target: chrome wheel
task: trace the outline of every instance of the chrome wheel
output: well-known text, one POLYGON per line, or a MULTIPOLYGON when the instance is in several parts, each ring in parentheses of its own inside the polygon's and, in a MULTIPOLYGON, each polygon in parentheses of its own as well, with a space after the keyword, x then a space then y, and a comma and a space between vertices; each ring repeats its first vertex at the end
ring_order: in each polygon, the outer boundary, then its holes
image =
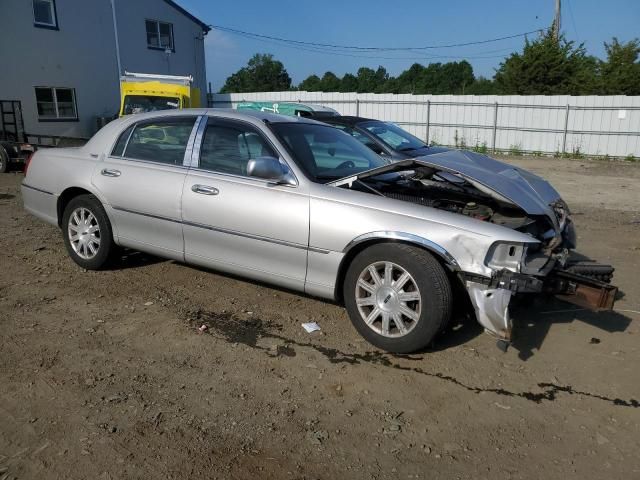
POLYGON ((81 258, 87 260, 94 258, 97 254, 101 244, 100 227, 96 218, 91 211, 83 207, 79 207, 74 210, 69 218, 68 225, 68 235, 71 246, 76 254, 81 258))
POLYGON ((412 331, 418 323, 421 313, 422 301, 419 289, 415 280, 403 267, 391 262, 385 261, 371 264, 360 273, 356 285, 355 297, 358 310, 362 319, 368 327, 377 333, 386 337, 402 337, 412 331))

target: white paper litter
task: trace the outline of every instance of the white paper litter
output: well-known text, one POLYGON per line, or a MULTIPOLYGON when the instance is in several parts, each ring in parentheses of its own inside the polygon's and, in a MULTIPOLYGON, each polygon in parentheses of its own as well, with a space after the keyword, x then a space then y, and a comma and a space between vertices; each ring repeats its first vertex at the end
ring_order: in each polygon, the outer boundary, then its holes
POLYGON ((308 332, 306 333, 312 333, 312 332, 321 330, 320 326, 315 322, 310 322, 308 323, 303 323, 301 324, 303 328, 308 332))

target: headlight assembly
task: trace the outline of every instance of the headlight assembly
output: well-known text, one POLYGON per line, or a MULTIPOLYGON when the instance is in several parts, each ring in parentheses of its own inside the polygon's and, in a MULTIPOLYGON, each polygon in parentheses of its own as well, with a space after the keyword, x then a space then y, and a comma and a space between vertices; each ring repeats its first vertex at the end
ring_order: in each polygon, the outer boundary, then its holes
POLYGON ((485 260, 485 265, 496 270, 507 269, 516 272, 520 272, 520 268, 525 256, 528 244, 508 242, 496 242, 490 247, 485 260))

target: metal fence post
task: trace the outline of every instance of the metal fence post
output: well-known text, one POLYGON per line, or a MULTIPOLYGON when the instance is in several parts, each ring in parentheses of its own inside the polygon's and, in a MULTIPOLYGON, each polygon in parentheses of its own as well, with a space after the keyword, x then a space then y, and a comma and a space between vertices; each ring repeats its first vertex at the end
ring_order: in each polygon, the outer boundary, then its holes
POLYGON ((431 104, 430 100, 427 100, 426 105, 427 110, 426 111, 426 144, 429 145, 430 123, 430 104, 431 104))
POLYGON ((566 105, 565 116, 564 128, 563 132, 562 147, 561 153, 563 154, 566 153, 566 143, 568 127, 569 114, 570 110, 570 105, 568 104, 566 105))
POLYGON ((360 102, 359 98, 356 98, 355 102, 356 104, 356 117, 359 117, 360 106, 360 102))
POLYGON ((492 152, 496 154, 496 142, 497 130, 498 114, 498 110, 499 106, 498 102, 495 102, 494 107, 494 119, 493 123, 492 140, 492 152))

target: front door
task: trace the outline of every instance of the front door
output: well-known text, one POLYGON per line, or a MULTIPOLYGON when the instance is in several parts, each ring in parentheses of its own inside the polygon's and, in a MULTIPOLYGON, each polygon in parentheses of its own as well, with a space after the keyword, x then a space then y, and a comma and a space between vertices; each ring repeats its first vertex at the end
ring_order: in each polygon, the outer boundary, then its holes
POLYGON ((196 116, 171 117, 140 122, 124 131, 110 154, 105 156, 103 161, 97 163, 92 182, 107 202, 106 207, 113 222, 119 244, 183 261, 183 243, 181 219, 181 197, 187 169, 184 159, 196 116))
POLYGON ((277 185, 264 180, 247 176, 246 171, 248 159, 264 156, 279 157, 274 147, 252 124, 210 117, 203 136, 198 167, 189 170, 184 186, 182 204, 186 261, 203 265, 290 288, 303 289, 305 282, 309 228, 309 193, 298 186, 277 185))

